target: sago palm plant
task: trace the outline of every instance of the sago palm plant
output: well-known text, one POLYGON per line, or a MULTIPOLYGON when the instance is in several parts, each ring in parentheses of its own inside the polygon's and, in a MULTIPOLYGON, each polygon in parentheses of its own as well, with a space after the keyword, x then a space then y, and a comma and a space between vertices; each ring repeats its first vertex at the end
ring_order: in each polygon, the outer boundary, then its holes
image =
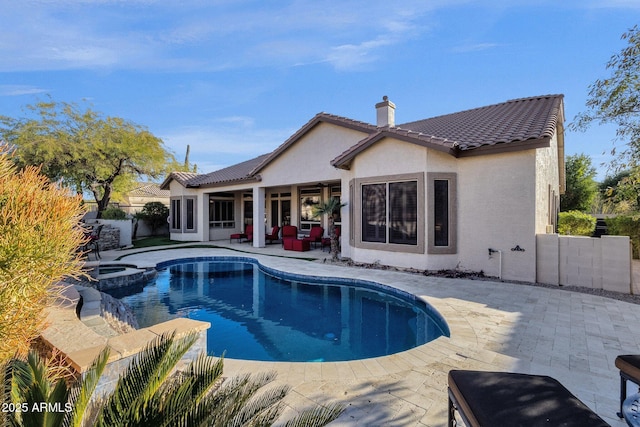
MULTIPOLYGON (((33 411, 7 413, 9 424, 20 426, 154 426, 271 426, 279 417, 284 407, 282 401, 290 388, 285 385, 262 388, 276 379, 274 373, 238 376, 226 380, 222 377, 223 359, 215 359, 202 354, 184 369, 176 370, 176 365, 197 339, 197 335, 191 334, 179 339, 172 335, 164 335, 149 344, 130 364, 120 377, 113 392, 90 402, 91 396, 105 367, 108 354, 106 350, 100 355, 78 385, 68 390, 63 380, 54 381, 46 377, 46 368, 33 352, 26 361, 12 360, 5 369, 5 392, 4 401, 16 408, 31 408, 40 402, 52 403, 51 408, 63 408, 59 413, 49 414, 33 411)), ((339 405, 331 405, 303 412, 285 424, 289 427, 323 426, 338 417, 344 409, 339 405)))

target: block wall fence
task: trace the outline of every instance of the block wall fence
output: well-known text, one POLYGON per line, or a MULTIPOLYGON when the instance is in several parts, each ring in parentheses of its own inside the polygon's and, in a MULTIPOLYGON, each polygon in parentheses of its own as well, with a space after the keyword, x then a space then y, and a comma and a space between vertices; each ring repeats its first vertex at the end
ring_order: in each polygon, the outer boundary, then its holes
POLYGON ((536 282, 541 283, 559 285, 572 285, 618 292, 623 293, 632 293, 631 250, 631 243, 628 236, 603 236, 599 238, 594 238, 578 236, 561 236, 557 234, 538 234, 536 238, 536 282))

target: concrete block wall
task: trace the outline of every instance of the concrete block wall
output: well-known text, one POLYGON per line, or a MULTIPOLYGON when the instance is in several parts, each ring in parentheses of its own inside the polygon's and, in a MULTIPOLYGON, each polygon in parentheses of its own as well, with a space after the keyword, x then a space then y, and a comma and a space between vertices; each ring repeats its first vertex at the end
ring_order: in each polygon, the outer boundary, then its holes
POLYGON ((631 263, 630 240, 625 236, 603 236, 599 238, 593 238, 577 236, 560 236, 556 234, 541 234, 536 236, 536 282, 549 284, 582 286, 594 289, 601 289, 624 293, 631 293, 631 263))

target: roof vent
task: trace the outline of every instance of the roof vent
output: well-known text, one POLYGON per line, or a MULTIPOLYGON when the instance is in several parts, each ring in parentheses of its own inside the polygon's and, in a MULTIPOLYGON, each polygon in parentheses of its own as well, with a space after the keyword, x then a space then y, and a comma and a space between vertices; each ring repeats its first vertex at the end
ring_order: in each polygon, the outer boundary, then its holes
POLYGON ((391 127, 395 126, 395 104, 389 100, 387 96, 383 96, 383 101, 375 105, 377 114, 377 127, 383 127, 387 126, 391 127))

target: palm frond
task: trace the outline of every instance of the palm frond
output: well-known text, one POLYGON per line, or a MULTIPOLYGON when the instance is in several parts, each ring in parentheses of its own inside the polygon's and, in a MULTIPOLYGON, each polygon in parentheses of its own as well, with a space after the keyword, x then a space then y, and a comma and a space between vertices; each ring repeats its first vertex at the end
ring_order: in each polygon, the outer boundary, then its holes
POLYGON ((204 395, 208 393, 214 385, 218 383, 223 373, 223 358, 219 358, 215 359, 206 355, 206 353, 201 353, 189 366, 186 371, 185 374, 195 379, 192 398, 197 402, 200 402, 204 395))
POLYGON ((144 414, 150 402, 173 370, 180 359, 196 341, 197 333, 188 334, 179 339, 175 339, 175 333, 170 334, 164 334, 151 342, 145 348, 130 364, 126 371, 122 374, 117 383, 114 391, 108 398, 99 415, 99 422, 107 426, 118 425, 126 421, 127 425, 138 422, 144 414))
POLYGON ((341 415, 344 410, 343 406, 339 404, 334 404, 327 406, 319 406, 313 409, 307 410, 301 413, 296 417, 288 421, 283 427, 317 427, 324 426, 336 419, 341 415))
POLYGON ((69 400, 73 407, 72 411, 68 413, 65 422, 65 426, 78 427, 82 426, 84 416, 94 391, 107 363, 109 356, 109 347, 105 347, 92 363, 90 367, 86 372, 82 381, 78 386, 74 387, 71 391, 69 400))
POLYGON ((231 424, 239 426, 269 426, 275 422, 282 412, 284 408, 282 401, 291 389, 286 385, 281 385, 272 387, 258 394, 256 394, 243 405, 231 424))

